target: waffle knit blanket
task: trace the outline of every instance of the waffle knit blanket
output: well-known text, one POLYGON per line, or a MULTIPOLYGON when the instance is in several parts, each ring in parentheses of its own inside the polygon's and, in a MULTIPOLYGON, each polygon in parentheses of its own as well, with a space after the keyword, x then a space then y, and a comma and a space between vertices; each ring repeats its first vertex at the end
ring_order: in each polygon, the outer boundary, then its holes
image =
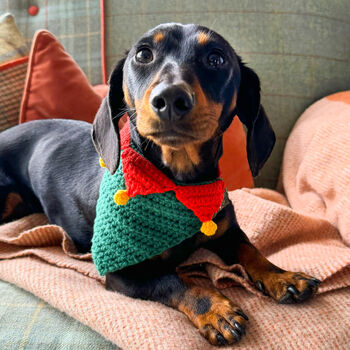
MULTIPOLYGON (((225 266, 218 257, 205 250, 196 251, 179 269, 179 273, 190 275, 197 284, 206 286, 213 284, 244 310, 250 318, 247 328, 247 336, 233 349, 350 349, 350 183, 350 92, 323 98, 307 110, 296 125, 287 144, 282 170, 280 188, 286 195, 266 189, 244 189, 230 192, 230 197, 234 204, 238 221, 251 240, 272 262, 285 269, 305 272, 323 280, 319 293, 313 300, 302 305, 278 305, 260 293, 251 286, 241 266, 225 266), (196 273, 194 267, 199 264, 205 268, 196 273)), ((94 329, 125 350, 130 349, 190 349, 197 350, 217 349, 208 344, 182 313, 157 303, 133 299, 104 290, 104 278, 99 276, 91 260, 90 254, 78 256, 71 241, 60 227, 48 224, 44 214, 35 214, 0 227, 0 278, 20 286, 94 329)))

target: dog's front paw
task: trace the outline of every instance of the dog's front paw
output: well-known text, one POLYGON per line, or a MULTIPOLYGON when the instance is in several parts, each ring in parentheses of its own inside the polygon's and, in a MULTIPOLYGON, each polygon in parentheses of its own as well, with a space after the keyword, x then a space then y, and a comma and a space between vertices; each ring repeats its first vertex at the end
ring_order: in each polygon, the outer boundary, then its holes
POLYGON ((178 307, 180 311, 184 312, 198 329, 200 332, 211 344, 220 346, 232 344, 239 341, 245 333, 245 324, 248 318, 244 313, 227 298, 217 291, 199 288, 194 288, 186 292, 183 300, 178 307))
POLYGON ((268 273, 262 278, 255 281, 256 286, 265 294, 269 295, 278 302, 284 304, 299 303, 308 299, 316 293, 321 282, 315 278, 300 272, 297 273, 286 271, 279 273, 268 273))
POLYGON ((213 345, 228 345, 239 341, 244 334, 245 336, 245 323, 248 319, 246 315, 241 310, 236 307, 228 306, 220 304, 215 304, 210 311, 198 318, 199 323, 198 327, 201 334, 213 345))

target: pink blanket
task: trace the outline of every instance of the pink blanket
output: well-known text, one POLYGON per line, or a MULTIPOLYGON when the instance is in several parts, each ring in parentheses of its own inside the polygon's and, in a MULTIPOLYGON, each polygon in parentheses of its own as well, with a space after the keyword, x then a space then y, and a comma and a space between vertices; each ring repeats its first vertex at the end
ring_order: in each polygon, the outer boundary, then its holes
MULTIPOLYGON (((350 295, 349 291, 350 281, 350 186, 350 104, 350 92, 319 101, 307 110, 295 127, 286 147, 281 182, 287 198, 277 192, 265 189, 239 190, 230 193, 239 223, 255 245, 275 264, 285 269, 305 272, 323 280, 319 293, 313 300, 302 305, 278 305, 268 298, 261 295, 249 282, 241 266, 225 266, 218 257, 203 249, 198 251, 179 269, 184 273, 189 265, 203 263, 206 268, 206 274, 191 276, 200 285, 214 284, 249 316, 247 335, 235 348, 244 349, 288 348, 321 349, 346 349, 350 347, 350 295)), ((158 303, 133 299, 104 290, 104 279, 99 277, 89 255, 77 256, 72 243, 60 227, 48 224, 44 215, 36 214, 0 227, 0 278, 24 288, 97 331, 125 350, 130 349, 196 349, 204 350, 213 348, 190 323, 183 314, 158 303)))

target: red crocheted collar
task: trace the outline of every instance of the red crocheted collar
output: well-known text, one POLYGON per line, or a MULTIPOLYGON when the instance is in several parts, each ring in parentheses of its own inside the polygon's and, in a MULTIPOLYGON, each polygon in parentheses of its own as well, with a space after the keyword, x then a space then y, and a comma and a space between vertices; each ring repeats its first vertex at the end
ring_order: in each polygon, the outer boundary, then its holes
POLYGON ((177 199, 195 214, 201 222, 210 221, 219 210, 224 198, 225 186, 223 180, 217 179, 208 184, 192 185, 180 185, 176 184, 170 179, 153 164, 137 152, 130 146, 130 138, 129 121, 123 128, 120 133, 122 154, 121 155, 124 177, 128 196, 133 197, 137 195, 146 195, 156 193, 163 193, 169 191, 174 191, 177 199))

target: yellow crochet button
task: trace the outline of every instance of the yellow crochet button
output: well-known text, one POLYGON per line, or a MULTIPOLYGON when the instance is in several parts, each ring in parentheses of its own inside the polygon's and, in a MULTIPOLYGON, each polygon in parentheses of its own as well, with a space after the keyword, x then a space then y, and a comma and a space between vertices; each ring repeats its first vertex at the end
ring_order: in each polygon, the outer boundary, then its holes
POLYGON ((203 222, 201 227, 200 231, 207 236, 211 236, 215 234, 217 229, 217 226, 215 222, 211 220, 209 221, 203 222))
POLYGON ((106 165, 101 157, 99 159, 99 163, 102 168, 106 168, 106 165))
POLYGON ((128 202, 130 197, 128 195, 126 190, 119 190, 115 193, 114 198, 114 200, 117 205, 126 205, 128 202))

